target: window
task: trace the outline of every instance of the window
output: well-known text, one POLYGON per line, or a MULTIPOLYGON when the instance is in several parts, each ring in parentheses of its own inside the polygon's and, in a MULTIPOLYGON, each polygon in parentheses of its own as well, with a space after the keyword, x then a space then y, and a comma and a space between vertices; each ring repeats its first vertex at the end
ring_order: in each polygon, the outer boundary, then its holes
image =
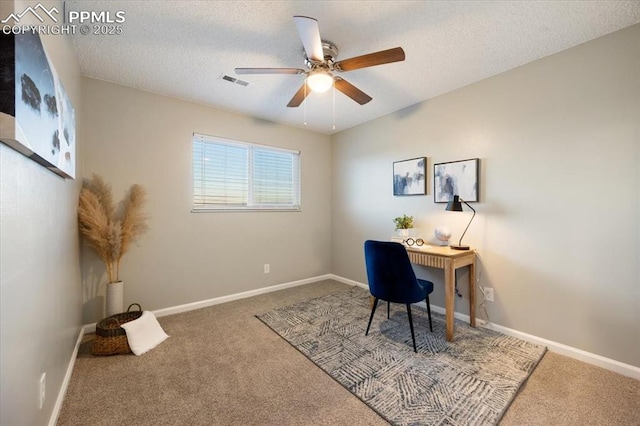
POLYGON ((259 145, 226 140, 209 136, 194 134, 193 141, 193 211, 220 210, 300 210, 300 152, 259 145))

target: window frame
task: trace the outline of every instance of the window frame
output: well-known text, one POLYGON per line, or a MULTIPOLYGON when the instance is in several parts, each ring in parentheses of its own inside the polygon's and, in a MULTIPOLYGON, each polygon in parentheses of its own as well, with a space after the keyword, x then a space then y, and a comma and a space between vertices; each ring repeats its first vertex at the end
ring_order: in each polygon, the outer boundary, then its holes
POLYGON ((198 213, 243 212, 298 212, 302 210, 302 156, 301 151, 251 142, 240 141, 231 139, 197 133, 193 133, 191 144, 191 213, 198 213), (195 200, 195 184, 196 180, 195 171, 195 163, 194 148, 197 141, 214 144, 239 147, 248 149, 247 180, 247 205, 242 207, 235 206, 226 208, 224 204, 212 204, 196 205, 195 200), (297 198, 297 204, 280 207, 276 205, 264 204, 253 204, 252 196, 253 198, 254 160, 253 149, 258 149, 276 152, 291 154, 298 157, 294 160, 298 169, 293 171, 294 198, 297 198))

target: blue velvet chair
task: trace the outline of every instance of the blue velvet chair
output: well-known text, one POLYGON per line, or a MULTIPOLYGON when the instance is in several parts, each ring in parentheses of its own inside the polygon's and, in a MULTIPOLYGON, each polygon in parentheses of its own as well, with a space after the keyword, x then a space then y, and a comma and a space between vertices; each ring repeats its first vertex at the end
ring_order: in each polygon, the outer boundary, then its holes
POLYGON ((399 243, 367 240, 364 244, 366 267, 370 291, 375 300, 373 304, 369 321, 365 335, 368 334, 379 300, 387 301, 387 314, 389 318, 389 303, 401 303, 406 305, 413 343, 414 351, 417 352, 410 304, 425 300, 429 318, 430 331, 433 331, 430 310, 429 295, 433 290, 433 282, 416 278, 405 247, 399 243))

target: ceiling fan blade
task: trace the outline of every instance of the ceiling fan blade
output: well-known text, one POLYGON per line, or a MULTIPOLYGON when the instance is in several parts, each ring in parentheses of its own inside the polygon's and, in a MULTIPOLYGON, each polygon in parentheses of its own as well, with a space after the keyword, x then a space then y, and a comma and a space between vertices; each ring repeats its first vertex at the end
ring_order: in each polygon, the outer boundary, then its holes
POLYGON ((287 105, 287 107, 296 107, 300 106, 300 105, 311 92, 311 89, 307 84, 306 80, 287 105), (306 89, 305 91, 305 87, 306 85, 306 89))
POLYGON ((339 77, 335 77, 334 84, 336 89, 343 93, 361 105, 366 104, 373 99, 368 95, 350 83, 343 79, 339 77))
POLYGON ((405 60, 405 51, 400 47, 390 49, 376 52, 339 61, 334 64, 334 67, 340 71, 349 71, 367 67, 396 62, 405 60))
POLYGON ((305 72, 304 70, 295 68, 235 68, 235 73, 238 74, 300 74, 305 72))
POLYGON ((305 52, 308 58, 314 61, 321 62, 324 60, 324 56, 318 23, 316 19, 304 16, 294 16, 294 20, 304 47, 305 52))

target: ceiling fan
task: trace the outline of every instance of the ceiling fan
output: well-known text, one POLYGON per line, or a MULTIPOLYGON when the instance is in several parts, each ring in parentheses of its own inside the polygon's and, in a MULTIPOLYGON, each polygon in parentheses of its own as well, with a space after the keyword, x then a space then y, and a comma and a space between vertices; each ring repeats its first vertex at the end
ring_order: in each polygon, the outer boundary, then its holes
POLYGON ((298 107, 311 91, 324 92, 333 86, 340 91, 361 105, 365 104, 372 100, 370 96, 342 78, 332 73, 339 72, 344 72, 373 66, 401 61, 405 59, 404 50, 400 47, 393 48, 343 60, 337 61, 338 49, 333 43, 321 39, 317 20, 306 16, 294 16, 294 20, 303 44, 305 55, 305 64, 308 69, 292 68, 235 68, 236 74, 306 74, 306 80, 287 105, 289 107, 298 107))

